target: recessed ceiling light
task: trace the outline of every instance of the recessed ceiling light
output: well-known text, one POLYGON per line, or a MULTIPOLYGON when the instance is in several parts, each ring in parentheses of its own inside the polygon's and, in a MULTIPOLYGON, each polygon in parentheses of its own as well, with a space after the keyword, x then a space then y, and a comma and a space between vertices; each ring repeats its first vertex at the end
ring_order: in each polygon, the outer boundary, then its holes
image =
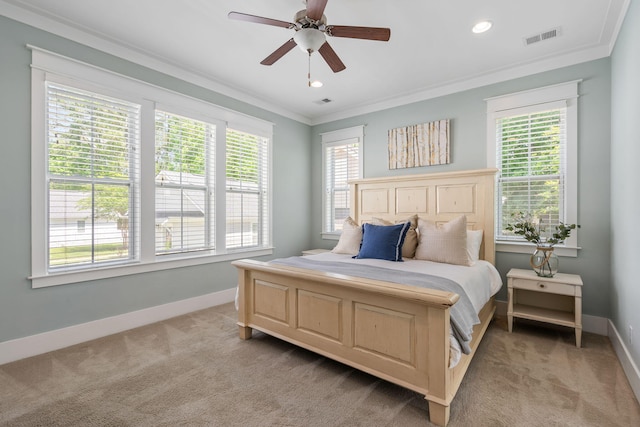
POLYGON ((323 83, 321 81, 315 80, 310 83, 310 86, 315 88, 319 88, 323 86, 323 83))
POLYGON ((488 31, 492 26, 492 22, 490 21, 480 21, 473 26, 472 31, 475 33, 482 33, 488 31))

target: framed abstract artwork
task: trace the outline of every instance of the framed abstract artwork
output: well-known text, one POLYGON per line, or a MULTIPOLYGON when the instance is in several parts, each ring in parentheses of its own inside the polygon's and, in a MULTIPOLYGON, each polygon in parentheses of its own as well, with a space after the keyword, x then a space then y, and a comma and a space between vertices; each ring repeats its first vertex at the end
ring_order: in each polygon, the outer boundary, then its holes
POLYGON ((395 169, 446 164, 450 164, 450 119, 446 119, 425 123, 388 130, 389 169, 395 169))

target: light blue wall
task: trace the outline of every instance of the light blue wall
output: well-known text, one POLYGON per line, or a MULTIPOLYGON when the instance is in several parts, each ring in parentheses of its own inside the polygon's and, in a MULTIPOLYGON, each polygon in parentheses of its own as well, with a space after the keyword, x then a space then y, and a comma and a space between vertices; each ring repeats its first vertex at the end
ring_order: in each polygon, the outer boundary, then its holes
POLYGON ((25 45, 30 44, 226 107, 274 123, 273 154, 273 227, 275 256, 293 255, 308 247, 310 236, 310 174, 310 127, 244 103, 52 35, 0 16, 0 148, 0 179, 2 183, 0 207, 1 242, 0 249, 0 342, 18 338, 226 289, 236 286, 236 270, 227 262, 110 279, 33 290, 29 281, 31 252, 30 241, 30 52, 25 45))
MULTIPOLYGON (((561 272, 581 274, 584 282, 583 297, 583 309, 586 314, 610 317, 610 244, 609 231, 610 211, 608 203, 609 195, 610 147, 610 59, 603 59, 488 86, 356 117, 315 126, 312 131, 313 145, 312 185, 313 247, 333 247, 335 241, 321 240, 321 146, 320 133, 361 124, 365 124, 364 161, 364 177, 386 176, 400 174, 411 174, 486 168, 486 98, 578 79, 584 80, 579 87, 579 171, 578 220, 581 225, 579 244, 582 248, 577 258, 560 258, 561 272), (390 171, 387 165, 387 131, 392 128, 447 118, 451 119, 451 165, 446 165, 390 171)), ((528 268, 528 255, 498 252, 496 264, 503 277, 511 267, 528 268)), ((498 299, 506 300, 506 286, 498 293, 498 299)))
MULTIPOLYGON (((640 312, 635 308, 640 296, 633 269, 638 249, 637 214, 640 202, 636 184, 640 177, 637 161, 640 147, 634 125, 640 115, 639 63, 635 41, 640 40, 640 12, 637 4, 632 4, 612 58, 595 61, 378 112, 311 127, 264 110, 111 56, 2 17, 0 23, 0 142, 3 151, 0 159, 2 244, 0 248, 0 342, 229 288, 235 284, 235 270, 228 262, 34 290, 26 278, 30 271, 30 52, 25 45, 31 44, 83 61, 221 105, 274 123, 273 182, 275 256, 289 256, 311 247, 332 247, 336 241, 321 240, 321 132, 365 124, 364 177, 472 169, 486 167, 486 111, 485 98, 581 78, 579 107, 579 194, 580 252, 578 258, 561 258, 561 271, 581 274, 584 281, 584 313, 611 318, 624 336, 630 323, 636 334, 632 351, 635 360, 640 360, 640 312), (452 165, 391 171, 387 169, 386 133, 388 129, 443 118, 452 118, 452 165)), ((503 275, 512 267, 528 268, 527 255, 497 253, 497 266, 503 275)), ((498 298, 507 300, 504 288, 498 298)))
POLYGON ((612 107, 611 202, 611 239, 612 287, 611 291, 612 309, 612 320, 636 363, 640 363, 640 276, 636 268, 640 259, 640 190, 638 184, 640 180, 640 139, 638 129, 640 121, 640 51, 638 45, 640 38, 640 4, 636 1, 631 3, 612 56, 612 107), (629 324, 633 329, 633 341, 629 335, 629 324))

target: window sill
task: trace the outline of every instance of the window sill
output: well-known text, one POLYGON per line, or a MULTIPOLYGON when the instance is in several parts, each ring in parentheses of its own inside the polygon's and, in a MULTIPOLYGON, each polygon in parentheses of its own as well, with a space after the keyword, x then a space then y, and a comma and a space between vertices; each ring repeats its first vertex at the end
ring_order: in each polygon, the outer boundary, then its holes
POLYGON ((341 233, 331 232, 322 232, 321 235, 322 239, 331 240, 339 240, 341 233))
POLYGON ((44 275, 35 275, 27 278, 32 280, 32 288, 39 288, 96 280, 129 275, 165 270, 184 267, 230 261, 245 258, 269 255, 273 254, 273 247, 265 248, 248 251, 229 252, 224 254, 211 254, 186 257, 173 256, 172 258, 158 257, 152 262, 130 264, 95 268, 90 270, 74 271, 69 271, 44 275))
MULTIPOLYGON (((535 245, 528 243, 496 241, 496 252, 520 253, 531 254, 535 251, 535 245)), ((580 247, 566 246, 554 246, 556 255, 563 257, 577 257, 580 247)))

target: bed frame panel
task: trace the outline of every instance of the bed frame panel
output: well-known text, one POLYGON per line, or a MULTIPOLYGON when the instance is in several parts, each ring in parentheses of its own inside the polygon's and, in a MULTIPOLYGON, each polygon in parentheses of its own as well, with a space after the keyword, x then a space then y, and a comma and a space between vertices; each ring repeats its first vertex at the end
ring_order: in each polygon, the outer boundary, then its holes
MULTIPOLYGON (((430 422, 444 426, 448 423, 451 404, 476 349, 495 311, 495 303, 492 298, 480 312, 481 323, 474 328, 471 355, 463 355, 457 366, 449 370, 449 345, 450 307, 460 298, 457 294, 373 280, 271 264, 253 260, 233 261, 239 272, 238 293, 238 323, 241 339, 251 339, 252 329, 256 329, 422 394, 429 402, 430 422)), ((443 223, 461 214, 467 215, 469 229, 484 229, 481 257, 494 263, 494 189, 495 169, 357 180, 351 184, 351 217, 359 223, 370 221, 375 217, 397 222, 417 213, 423 218, 443 223)))

